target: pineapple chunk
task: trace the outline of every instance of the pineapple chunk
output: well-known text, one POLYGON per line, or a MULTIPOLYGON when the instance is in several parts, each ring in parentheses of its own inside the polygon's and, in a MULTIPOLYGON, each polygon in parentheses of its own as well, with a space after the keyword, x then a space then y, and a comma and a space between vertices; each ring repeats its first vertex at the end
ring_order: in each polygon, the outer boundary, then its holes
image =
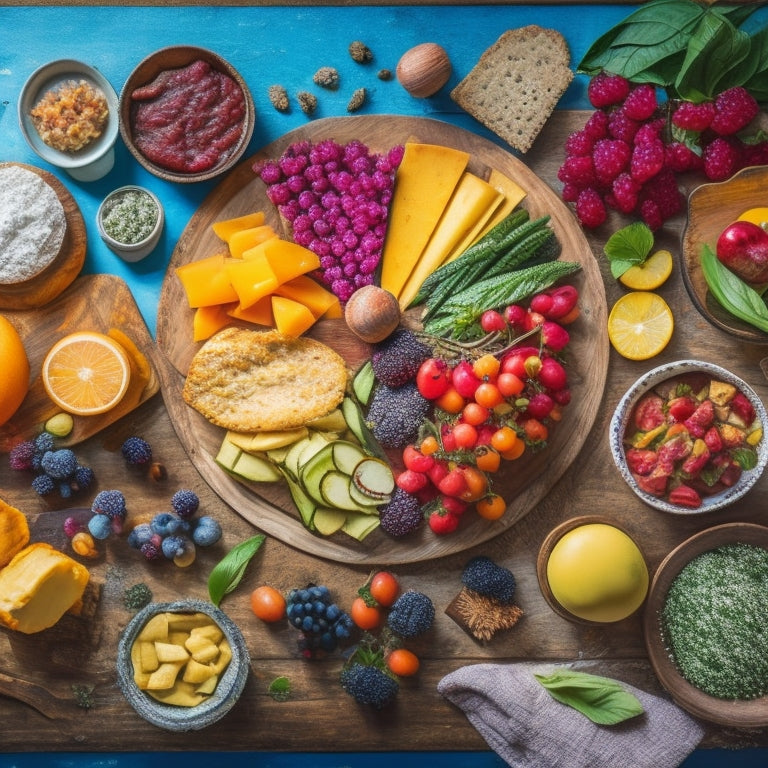
POLYGON ((189 658, 189 654, 184 646, 179 645, 172 643, 155 642, 154 645, 158 660, 161 664, 166 663, 186 662, 189 658))
POLYGON ((161 664, 156 671, 151 674, 147 685, 147 690, 166 690, 173 687, 177 679, 179 672, 184 665, 184 662, 167 662, 161 664))
POLYGON ((211 666, 207 664, 202 664, 190 658, 185 667, 182 679, 186 682, 199 684, 204 682, 216 674, 211 666))

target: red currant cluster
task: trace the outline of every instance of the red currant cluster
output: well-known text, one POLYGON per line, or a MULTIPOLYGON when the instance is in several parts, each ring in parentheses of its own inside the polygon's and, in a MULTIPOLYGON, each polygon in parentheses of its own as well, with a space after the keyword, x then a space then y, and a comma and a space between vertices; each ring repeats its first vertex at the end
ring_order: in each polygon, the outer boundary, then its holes
POLYGON ((609 208, 641 219, 653 230, 660 228, 666 220, 682 210, 683 200, 678 184, 678 174, 700 170, 710 181, 722 181, 746 165, 762 164, 768 161, 768 141, 742 139, 738 134, 749 125, 759 112, 757 101, 742 87, 731 88, 717 95, 713 100, 695 104, 691 102, 658 102, 656 87, 647 83, 635 84, 618 75, 602 73, 592 78, 588 86, 588 98, 595 109, 583 128, 569 136, 565 144, 566 156, 557 176, 563 184, 562 198, 573 204, 580 223, 587 228, 596 228, 606 220, 609 208))
POLYGON ((403 452, 404 470, 395 478, 399 488, 418 497, 427 506, 429 527, 437 534, 451 533, 458 527, 461 516, 472 502, 481 517, 491 520, 500 518, 506 510, 506 501, 491 489, 491 478, 505 462, 517 460, 527 448, 538 449, 546 446, 551 424, 560 420, 571 396, 566 370, 559 357, 571 338, 565 326, 578 317, 578 290, 566 284, 538 294, 531 298, 527 307, 520 304, 511 305, 502 312, 490 311, 484 313, 481 323, 488 334, 504 331, 514 342, 495 352, 485 352, 474 358, 448 359, 435 355, 422 364, 416 376, 417 390, 434 405, 430 429, 426 430, 418 445, 408 445, 403 452), (525 342, 538 337, 539 344, 525 342))

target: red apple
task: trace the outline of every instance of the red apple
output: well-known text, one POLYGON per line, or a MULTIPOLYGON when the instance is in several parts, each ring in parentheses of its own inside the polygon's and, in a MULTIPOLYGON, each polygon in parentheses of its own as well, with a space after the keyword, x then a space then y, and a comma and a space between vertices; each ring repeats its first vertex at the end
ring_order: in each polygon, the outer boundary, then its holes
POLYGON ((718 239, 716 249, 717 256, 720 261, 744 281, 752 284, 768 282, 768 233, 758 225, 748 221, 736 221, 724 229, 718 239))

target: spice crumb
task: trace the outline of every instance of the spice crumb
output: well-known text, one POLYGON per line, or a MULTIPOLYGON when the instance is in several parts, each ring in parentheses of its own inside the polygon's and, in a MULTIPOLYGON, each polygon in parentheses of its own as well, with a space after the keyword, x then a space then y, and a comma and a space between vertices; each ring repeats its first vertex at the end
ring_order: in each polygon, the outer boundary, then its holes
POLYGON ((290 108, 289 100, 287 90, 281 85, 275 84, 268 87, 268 97, 271 103, 276 110, 282 112, 288 112, 290 108))
POLYGON ((297 93, 297 99, 301 109, 306 115, 311 115, 317 110, 317 99, 315 95, 305 91, 301 91, 297 93))
POLYGON ((340 77, 338 72, 334 67, 324 66, 317 70, 313 77, 313 82, 322 87, 331 90, 337 90, 340 82, 340 77))
POLYGON ((347 106, 347 112, 356 112, 365 104, 367 96, 367 92, 365 88, 357 88, 352 94, 347 106))
POLYGON ((353 41, 349 46, 349 52, 352 59, 358 63, 367 63, 373 60, 373 54, 369 47, 360 41, 353 41))
POLYGON ((393 78, 392 71, 389 69, 383 68, 378 71, 377 76, 379 80, 385 81, 389 81, 393 78))

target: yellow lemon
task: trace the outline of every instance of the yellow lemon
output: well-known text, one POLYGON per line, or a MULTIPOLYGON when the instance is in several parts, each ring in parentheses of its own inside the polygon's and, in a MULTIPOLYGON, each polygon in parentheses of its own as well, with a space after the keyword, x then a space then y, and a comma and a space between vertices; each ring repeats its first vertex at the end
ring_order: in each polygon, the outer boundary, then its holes
POLYGON ((18 409, 27 394, 29 387, 30 366, 23 342, 17 330, 6 317, 0 315, 0 366, 3 372, 0 378, 0 425, 6 423, 18 409))
POLYGON ((670 277, 674 263, 672 254, 667 250, 659 250, 648 257, 642 264, 634 265, 628 269, 619 277, 619 281, 628 288, 635 290, 653 290, 661 286, 670 277))
POLYGON ((129 358, 122 346, 105 334, 88 331, 83 331, 70 334, 59 340, 48 352, 42 366, 42 381, 48 395, 63 411, 76 415, 93 415, 106 412, 118 404, 125 394, 130 382, 131 370, 129 358))
POLYGON ((744 211, 737 219, 741 221, 748 221, 761 227, 765 230, 768 230, 768 207, 756 207, 744 211))
POLYGON ((635 612, 642 604, 648 591, 649 579, 648 569, 642 554, 633 540, 620 529, 606 523, 586 523, 566 532, 554 545, 547 562, 547 578, 551 592, 559 604, 576 617, 594 622, 613 622, 621 620, 635 612))
POLYGON ((674 328, 673 314, 665 301, 655 293, 647 291, 634 291, 624 295, 614 305, 608 317, 608 333, 610 342, 616 351, 625 358, 633 360, 644 360, 659 354, 670 341, 674 328))

